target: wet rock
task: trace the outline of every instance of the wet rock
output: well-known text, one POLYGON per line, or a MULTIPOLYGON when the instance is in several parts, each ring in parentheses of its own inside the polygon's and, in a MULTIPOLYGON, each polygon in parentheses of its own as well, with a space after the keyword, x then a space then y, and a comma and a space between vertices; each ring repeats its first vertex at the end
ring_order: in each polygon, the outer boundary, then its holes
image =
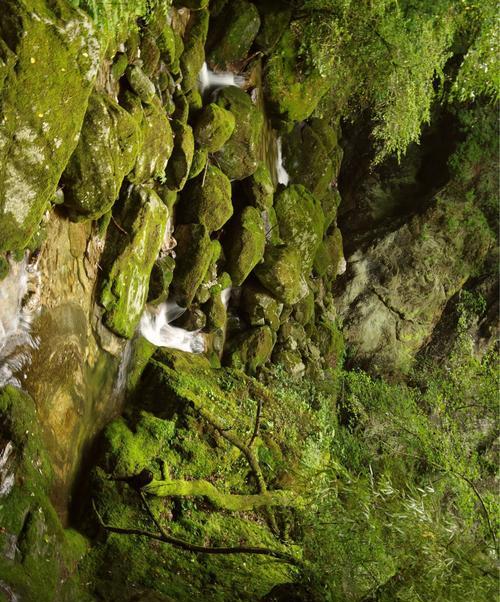
POLYGON ((235 286, 240 286, 257 264, 262 260, 266 243, 264 224, 261 213, 255 207, 247 206, 228 227, 229 232, 227 240, 225 244, 226 266, 229 273, 235 286))
POLYGON ((322 239, 324 226, 324 218, 320 202, 301 185, 291 185, 276 195, 274 206, 279 226, 280 236, 284 243, 296 249, 299 253, 304 271, 308 271, 312 265, 317 249, 322 239))
POLYGON ((260 27, 260 17, 255 5, 245 0, 235 0, 227 4, 212 28, 209 43, 211 49, 208 58, 211 66, 224 70, 229 68, 232 64, 242 60, 247 56, 260 27))
POLYGON ((251 330, 240 336, 237 340, 232 342, 231 346, 234 350, 230 352, 227 361, 231 367, 243 369, 250 374, 254 374, 258 368, 265 364, 270 359, 275 342, 275 338, 271 329, 267 326, 263 326, 251 330))
POLYGON ((278 247, 267 247, 264 257, 264 262, 256 267, 254 272, 261 283, 266 288, 279 300, 286 304, 291 305, 295 304, 307 294, 308 288, 303 274, 302 259, 299 251, 295 248, 284 246, 278 247))
POLYGON ((131 89, 135 92, 142 102, 147 104, 151 103, 156 93, 154 84, 138 65, 129 65, 126 70, 126 77, 131 89))
POLYGON ((274 187, 269 169, 263 162, 259 163, 255 172, 248 178, 242 181, 242 187, 249 203, 263 211, 269 210, 273 203, 274 187))
POLYGON ((469 203, 440 199, 424 213, 413 217, 410 221, 372 244, 365 252, 359 251, 349 258, 349 270, 345 288, 336 301, 340 316, 344 321, 344 332, 356 363, 378 374, 401 374, 408 370, 415 354, 427 339, 438 321, 447 302, 462 286, 469 276, 481 263, 490 243, 490 235, 481 213, 469 203))
POLYGON ((314 270, 319 276, 333 279, 338 275, 344 273, 346 264, 343 252, 342 236, 339 228, 335 228, 331 234, 328 234, 320 244, 314 259, 314 270))
POLYGON ((265 76, 267 98, 272 108, 276 114, 289 121, 302 121, 308 118, 313 112, 322 96, 328 91, 330 85, 328 78, 323 77, 314 67, 309 74, 304 74, 299 65, 299 54, 301 40, 296 37, 292 31, 288 29, 282 37, 269 59, 265 76))
POLYGON ((127 195, 123 203, 118 209, 115 220, 119 227, 114 228, 111 238, 108 240, 106 256, 103 262, 105 270, 100 293, 100 303, 105 309, 104 322, 116 334, 128 338, 132 336, 139 321, 147 298, 150 275, 162 243, 168 216, 168 210, 156 193, 148 188, 133 188, 127 195))
POLYGON ((215 166, 209 165, 206 171, 188 184, 182 194, 182 200, 178 207, 180 219, 185 223, 200 223, 206 226, 209 232, 220 229, 229 219, 233 213, 233 208, 231 200, 231 185, 226 175, 215 166))
POLYGON ((189 174, 189 179, 192 179, 199 175, 205 168, 207 163, 208 157, 208 152, 203 149, 196 149, 194 153, 191 168, 189 174))
POLYGON ((89 103, 78 144, 62 177, 62 183, 64 191, 64 203, 73 217, 83 216, 89 219, 97 219, 110 209, 118 197, 123 178, 133 169, 140 146, 141 136, 138 124, 130 114, 107 96, 95 93, 90 98, 89 103))
POLYGON ((241 307, 250 324, 253 326, 269 325, 273 331, 278 331, 280 324, 280 316, 284 305, 270 295, 266 289, 255 283, 251 284, 245 284, 242 291, 241 302, 241 307))
POLYGON ((181 85, 184 92, 188 92, 196 86, 199 73, 205 60, 205 43, 208 30, 209 14, 207 10, 192 11, 184 39, 184 50, 180 58, 180 67, 183 77, 181 85))
POLYGON ((230 86, 221 91, 217 100, 217 104, 231 112, 234 116, 236 125, 232 136, 220 151, 215 155, 217 163, 230 179, 240 180, 252 175, 258 167, 258 152, 263 124, 263 115, 253 104, 249 96, 238 87, 230 86))
POLYGON ((173 290, 181 305, 189 306, 203 281, 211 263, 214 250, 206 227, 201 224, 187 224, 177 226, 174 236, 177 241, 177 258, 173 282, 173 290))
POLYGON ((231 136, 235 128, 235 118, 232 113, 214 103, 211 103, 203 108, 196 122, 194 129, 194 135, 196 143, 201 147, 206 149, 209 152, 215 152, 221 149, 231 136))
POLYGON ((15 250, 24 246, 38 225, 55 192, 62 173, 76 145, 99 62, 100 48, 92 23, 82 12, 74 10, 66 1, 38 2, 36 10, 39 18, 33 18, 33 10, 26 3, 3 2, 0 17, 0 36, 2 40, 2 72, 0 88, 0 163, 2 167, 0 178, 0 250, 15 250))
POLYGON ((167 185, 170 190, 181 190, 184 186, 188 178, 193 160, 194 150, 194 140, 191 127, 179 121, 175 120, 171 122, 174 133, 174 148, 166 170, 166 179, 167 185))

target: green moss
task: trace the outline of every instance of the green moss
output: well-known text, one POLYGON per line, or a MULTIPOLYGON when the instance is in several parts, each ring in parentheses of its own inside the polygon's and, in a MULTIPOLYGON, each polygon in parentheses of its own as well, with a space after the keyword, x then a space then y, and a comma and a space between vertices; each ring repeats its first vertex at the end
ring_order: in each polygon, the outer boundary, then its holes
POLYGON ((2 167, 0 178, 0 251, 22 249, 35 230, 54 195, 62 173, 76 145, 99 61, 100 48, 90 20, 63 0, 56 0, 50 4, 37 0, 27 3, 10 2, 2 8, 2 17, 6 24, 11 48, 4 44, 2 48, 3 64, 0 91, 0 163, 2 167), (39 19, 32 18, 33 10, 38 15, 39 19))
POLYGON ((189 306, 204 279, 212 260, 213 250, 206 226, 200 224, 177 225, 174 236, 177 241, 177 258, 173 282, 173 290, 182 305, 189 306))
POLYGON ((0 281, 4 279, 8 274, 10 270, 10 266, 8 261, 5 256, 1 255, 0 256, 0 281))
POLYGON ((337 188, 331 188, 321 197, 320 201, 325 219, 324 224, 324 230, 325 234, 332 223, 336 222, 337 215, 337 211, 340 204, 341 200, 340 194, 337 188))
POLYGON ((293 314, 295 319, 302 325, 307 325, 314 319, 315 311, 314 295, 311 290, 304 298, 300 300, 294 308, 293 314))
POLYGON ((235 118, 235 128, 231 137, 224 146, 215 156, 218 165, 231 180, 238 180, 243 179, 253 174, 257 168, 259 148, 263 124, 263 114, 252 102, 249 96, 242 89, 233 86, 222 89, 218 97, 217 104, 232 113, 235 118))
POLYGON ((148 302, 153 303, 158 303, 164 300, 168 297, 168 290, 172 280, 175 263, 174 257, 169 256, 157 258, 153 266, 150 278, 148 294, 148 302))
POLYGON ((250 374, 255 374, 257 369, 269 361, 275 342, 275 336, 272 330, 267 326, 262 326, 251 330, 241 335, 235 340, 231 342, 227 360, 230 366, 241 369, 250 374))
POLYGON ((208 159, 208 152, 203 149, 196 149, 194 153, 193 159, 189 175, 189 179, 192 179, 198 176, 205 169, 208 159))
POLYGON ((290 121, 302 121, 306 119, 312 114, 318 103, 330 87, 330 80, 321 76, 319 72, 314 69, 310 72, 304 72, 299 60, 300 41, 290 30, 285 32, 269 59, 266 72, 265 87, 267 97, 274 111, 283 118, 290 121))
POLYGON ((242 184, 245 195, 248 201, 254 206, 263 211, 269 210, 273 203, 274 187, 269 170, 265 163, 261 162, 258 165, 256 170, 250 177, 243 180, 242 184))
POLYGON ((90 219, 97 219, 110 210, 117 198, 124 178, 133 168, 142 140, 141 132, 137 123, 131 115, 108 97, 95 92, 90 98, 78 144, 62 177, 64 192, 64 203, 73 217, 84 216, 90 219))
POLYGON ((336 277, 338 273, 344 258, 341 232, 339 228, 335 228, 333 232, 325 237, 319 246, 314 261, 314 269, 317 274, 322 277, 327 277, 332 279, 336 277))
POLYGON ((194 151, 194 139, 191 127, 181 121, 175 120, 171 122, 174 133, 174 148, 170 159, 167 165, 166 176, 167 186, 172 190, 181 190, 184 186, 188 178, 193 159, 194 151))
POLYGON ((221 149, 231 136, 235 128, 235 118, 232 113, 214 103, 211 103, 203 108, 196 122, 194 130, 195 141, 209 152, 215 152, 221 149))
POLYGON ((177 56, 175 35, 170 25, 165 25, 157 37, 156 42, 159 48, 162 61, 164 62, 166 66, 172 68, 175 64, 177 56))
POLYGON ((132 336, 137 325, 147 298, 150 275, 161 245, 168 215, 168 210, 156 193, 146 188, 132 188, 116 213, 116 221, 125 232, 115 227, 108 242, 104 262, 104 274, 100 294, 100 302, 105 309, 104 320, 107 326, 117 334, 128 338, 132 336))
POLYGON ((196 86, 199 73, 205 60, 205 51, 204 47, 208 30, 209 15, 208 10, 199 10, 191 13, 191 15, 184 39, 184 51, 180 58, 180 66, 183 78, 181 84, 184 92, 188 92, 196 86))
POLYGON ((228 236, 225 243, 226 267, 231 277, 234 286, 240 286, 257 264, 262 260, 266 243, 266 239, 263 219, 260 212, 255 207, 247 206, 228 227, 228 236))
POLYGON ((270 295, 268 291, 257 284, 253 283, 251 284, 245 284, 242 291, 241 304, 244 315, 252 326, 269 325, 273 331, 277 331, 280 325, 280 316, 284 305, 270 295))
POLYGON ((264 263, 256 267, 255 274, 264 287, 268 289, 276 298, 286 304, 291 305, 296 303, 306 295, 308 290, 303 274, 302 262, 303 260, 298 250, 291 247, 282 246, 280 247, 267 247, 264 257, 264 263))
POLYGON ((200 223, 206 226, 209 232, 220 229, 232 215, 233 209, 231 198, 231 185, 226 175, 220 169, 210 164, 206 170, 188 184, 182 194, 182 200, 178 207, 178 214, 184 223, 200 223))
POLYGON ((147 104, 151 103, 155 95, 155 87, 153 83, 138 65, 129 65, 126 70, 126 74, 127 80, 131 88, 141 100, 142 102, 147 104))
POLYGON ((242 60, 246 57, 260 28, 260 17, 255 5, 245 0, 235 0, 227 5, 217 19, 213 28, 213 33, 210 37, 209 42, 211 49, 208 57, 210 64, 220 69, 228 69, 232 64, 242 60))
POLYGON ((278 220, 280 236, 284 243, 299 251, 303 268, 306 273, 311 268, 316 252, 323 236, 324 218, 320 202, 301 185, 292 185, 277 194, 274 206, 278 220))
POLYGON ((288 27, 290 20, 292 11, 288 2, 281 0, 275 0, 271 3, 266 0, 257 0, 255 3, 261 17, 261 26, 255 41, 257 47, 267 53, 273 50, 288 27))
POLYGON ((189 107, 189 119, 194 120, 199 113, 203 107, 203 99, 200 93, 197 88, 192 88, 186 95, 186 99, 188 103, 189 107))

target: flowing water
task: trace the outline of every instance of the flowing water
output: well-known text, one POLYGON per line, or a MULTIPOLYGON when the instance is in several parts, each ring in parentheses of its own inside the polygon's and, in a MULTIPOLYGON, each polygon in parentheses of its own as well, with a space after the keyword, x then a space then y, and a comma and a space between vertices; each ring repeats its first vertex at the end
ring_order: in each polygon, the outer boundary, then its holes
POLYGON ((210 70, 205 62, 198 76, 199 90, 202 95, 206 92, 212 91, 222 87, 233 86, 243 87, 245 84, 245 77, 229 72, 224 72, 218 73, 210 70))

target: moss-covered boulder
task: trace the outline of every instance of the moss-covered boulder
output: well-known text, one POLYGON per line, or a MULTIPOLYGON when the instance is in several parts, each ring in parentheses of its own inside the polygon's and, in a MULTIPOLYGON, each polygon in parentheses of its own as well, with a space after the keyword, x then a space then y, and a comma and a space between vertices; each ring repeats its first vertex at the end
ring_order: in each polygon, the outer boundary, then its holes
POLYGON ((168 216, 168 209, 154 191, 146 188, 136 187, 131 190, 117 209, 115 218, 116 226, 112 231, 107 243, 104 262, 104 274, 101 285, 100 302, 105 309, 104 322, 116 334, 128 338, 132 336, 141 316, 148 294, 148 289, 151 272, 162 243, 168 216))
POLYGON ((258 152, 263 124, 263 115, 253 103, 248 95, 238 87, 231 86, 222 90, 218 97, 217 104, 231 112, 235 118, 235 128, 231 137, 221 150, 216 155, 217 163, 230 179, 240 180, 252 175, 256 170, 258 163, 258 152))
POLYGON ((280 236, 284 243, 296 249, 299 253, 305 271, 311 267, 319 245, 323 236, 324 218, 321 206, 318 200, 301 185, 291 185, 276 195, 274 206, 278 220, 280 236))
POLYGON ((139 126, 136 121, 129 113, 108 97, 94 92, 90 99, 78 144, 62 177, 64 193, 64 203, 74 217, 81 216, 91 219, 97 219, 111 208, 118 196, 123 179, 133 168, 139 149, 141 139, 139 126))
POLYGON ((228 236, 224 245, 226 260, 226 268, 231 277, 232 281, 235 286, 240 286, 254 268, 263 258, 266 241, 264 222, 260 211, 253 207, 247 206, 243 210, 228 227, 228 236))
POLYGON ((199 149, 195 149, 192 162, 191 167, 189 174, 189 179, 192 179, 199 175, 205 169, 208 159, 208 153, 206 150, 197 148, 199 149))
POLYGON ((177 226, 174 236, 177 241, 176 255, 177 259, 172 286, 175 296, 183 306, 189 306, 203 281, 212 261, 214 249, 206 227, 202 224, 187 224, 177 226))
POLYGON ((196 122, 194 129, 194 136, 197 144, 209 152, 215 152, 221 149, 231 136, 235 128, 235 118, 232 113, 214 103, 211 103, 203 108, 196 122))
POLYGON ((269 210, 273 203, 274 187, 271 175, 269 170, 265 163, 260 162, 257 167, 256 171, 248 178, 242 181, 242 188, 249 203, 263 211, 269 210))
POLYGON ((165 170, 174 148, 174 140, 171 126, 159 99, 156 97, 152 102, 143 109, 140 124, 142 139, 142 143, 133 172, 127 177, 130 181, 136 184, 140 184, 154 178, 163 179, 165 174, 165 170))
POLYGON ((249 284, 245 284, 242 290, 241 303, 241 307, 245 317, 252 326, 269 325, 273 331, 278 331, 280 324, 280 316, 283 309, 283 304, 276 299, 264 288, 255 282, 249 284))
POLYGON ((157 259, 153 266, 150 278, 147 301, 155 304, 165 300, 168 296, 168 290, 173 278, 173 273, 175 265, 175 261, 173 257, 166 255, 157 259))
POLYGON ((194 139, 192 130, 190 126, 178 120, 171 121, 171 123, 174 134, 174 148, 166 169, 166 181, 167 185, 170 190, 181 190, 184 186, 189 176, 194 154, 194 139))
POLYGON ((299 56, 301 41, 291 28, 282 37, 269 59, 266 70, 265 79, 265 89, 267 97, 272 109, 276 114, 289 121, 302 121, 308 118, 313 112, 319 101, 329 89, 330 85, 329 79, 322 76, 315 68, 305 73, 301 66, 299 56))
POLYGON ((76 145, 100 58, 100 47, 90 20, 82 13, 73 9, 66 0, 43 1, 34 2, 3 2, 0 14, 0 42, 2 58, 0 72, 0 251, 22 248, 32 235, 55 192, 62 173, 76 145))
POLYGON ((287 29, 291 18, 292 10, 290 3, 286 0, 273 0, 272 3, 267 0, 257 0, 255 1, 261 20, 261 26, 255 41, 257 47, 267 53, 274 49, 283 34, 287 29))
POLYGON ((185 93, 196 87, 199 73, 205 60, 205 44, 208 30, 209 16, 209 11, 204 9, 192 12, 188 23, 183 41, 184 43, 184 50, 180 58, 180 68, 183 75, 181 85, 185 93))
MULTIPOLYGON (((316 125, 320 132, 308 125, 297 124, 290 133, 282 136, 284 164, 292 182, 303 185, 319 198, 324 194, 332 181, 336 181, 343 151, 334 143, 330 146, 331 139, 335 137, 333 129, 327 124, 322 124, 321 128, 316 125)), ((321 120, 315 120, 317 124, 321 120)))
POLYGON ((184 223, 200 223, 206 226, 209 232, 220 229, 229 219, 233 213, 233 208, 231 200, 231 185, 226 175, 215 166, 209 165, 206 171, 188 183, 182 194, 182 201, 178 207, 178 217, 184 223))
POLYGON ((275 341, 275 336, 272 330, 267 326, 262 326, 251 330, 243 334, 235 340, 230 343, 231 350, 228 355, 227 362, 231 367, 242 369, 251 374, 255 374, 256 370, 270 360, 275 341))
POLYGON ((342 235, 339 228, 335 228, 332 233, 327 235, 324 240, 320 244, 314 259, 314 271, 320 276, 332 279, 345 270, 345 260, 343 252, 342 235))
POLYGON ((341 202, 341 197, 339 192, 337 188, 331 188, 324 194, 323 194, 320 200, 323 211, 324 217, 324 229, 325 233, 334 222, 336 221, 337 217, 338 208, 341 202))
POLYGON ((299 250, 295 248, 287 246, 283 246, 275 247, 271 246, 266 249, 264 257, 264 262, 256 267, 254 271, 261 284, 266 288, 279 300, 288 305, 292 305, 296 303, 306 295, 308 291, 308 287, 303 274, 303 261, 299 250))
POLYGON ((155 87, 153 83, 140 67, 136 65, 129 65, 126 70, 126 74, 127 80, 131 88, 137 95, 144 104, 150 104, 155 96, 155 87))
POLYGON ((254 4, 245 0, 234 0, 226 5, 211 27, 211 33, 209 41, 210 50, 208 60, 212 67, 222 69, 228 69, 232 64, 242 60, 246 57, 260 28, 260 16, 254 4))

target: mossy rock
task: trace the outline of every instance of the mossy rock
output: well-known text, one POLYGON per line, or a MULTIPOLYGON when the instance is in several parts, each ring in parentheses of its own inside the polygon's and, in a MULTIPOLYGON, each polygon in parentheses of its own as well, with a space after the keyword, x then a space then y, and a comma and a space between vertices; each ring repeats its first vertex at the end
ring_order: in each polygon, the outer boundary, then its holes
POLYGON ((331 158, 332 152, 324 146, 322 139, 309 125, 297 124, 291 132, 282 136, 283 146, 284 165, 293 183, 303 185, 311 192, 319 198, 324 194, 334 178, 334 168, 331 158))
POLYGON ((249 284, 245 284, 242 290, 241 303, 241 307, 245 317, 252 326, 259 326, 266 325, 270 326, 273 331, 277 331, 280 326, 280 316, 283 309, 283 304, 276 299, 264 288, 255 282, 249 284))
POLYGON ((280 236, 284 243, 296 249, 299 253, 304 271, 307 272, 311 267, 319 245, 323 237, 324 223, 324 218, 320 202, 302 185, 293 185, 281 191, 276 196, 274 206, 278 220, 280 236))
POLYGON ((206 226, 207 230, 211 232, 220 229, 229 219, 233 213, 233 208, 231 200, 231 185, 226 175, 220 169, 210 164, 206 170, 195 179, 189 182, 182 194, 182 201, 178 207, 178 215, 183 223, 200 223, 206 226))
POLYGON ((133 184, 140 184, 154 178, 162 180, 165 174, 165 170, 174 149, 174 140, 171 125, 157 96, 150 104, 143 109, 141 123, 142 143, 133 172, 127 177, 133 184))
POLYGON ((284 120, 291 121, 302 121, 308 118, 313 112, 321 99, 329 89, 330 81, 313 68, 310 72, 304 73, 300 65, 299 54, 301 42, 291 30, 287 30, 284 34, 269 59, 265 75, 265 89, 267 97, 273 111, 284 120))
POLYGON ((241 180, 253 174, 258 167, 258 154, 264 118, 263 115, 253 103, 248 95, 238 87, 230 86, 221 91, 217 100, 217 104, 231 112, 235 118, 235 128, 231 137, 224 146, 215 156, 217 163, 231 180, 241 180))
POLYGON ((170 190, 181 190, 184 186, 189 176, 194 154, 194 137, 190 126, 177 120, 171 122, 174 135, 174 148, 166 169, 166 179, 167 185, 170 190))
POLYGON ((336 322, 327 320, 322 320, 316 324, 311 337, 313 341, 321 351, 322 357, 325 363, 329 368, 336 369, 341 369, 345 351, 345 344, 342 332, 336 322))
POLYGON ((213 249, 207 228, 201 224, 186 224, 177 226, 174 236, 177 241, 176 254, 177 258, 172 287, 176 297, 183 306, 189 306, 194 298, 195 294, 202 283, 212 261, 213 249))
POLYGON ((304 326, 308 324, 313 321, 315 313, 315 306, 314 295, 312 291, 308 291, 310 292, 294 306, 293 315, 295 320, 304 326))
POLYGON ((186 93, 186 99, 188 104, 189 110, 189 120, 191 121, 197 118, 197 116, 203 107, 203 99, 198 89, 194 88, 186 93))
POLYGON ((260 17, 255 5, 245 0, 233 0, 224 9, 216 20, 211 31, 209 42, 210 49, 208 60, 212 67, 222 69, 228 69, 232 64, 242 60, 247 56, 260 27, 260 17))
POLYGON ((192 179, 198 176, 205 169, 208 159, 208 152, 204 149, 196 149, 194 153, 191 168, 189 174, 189 179, 192 179))
POLYGON ((158 303, 164 300, 168 297, 168 290, 173 278, 173 273, 175 266, 175 260, 170 256, 165 256, 157 259, 154 264, 152 270, 149 283, 148 297, 147 301, 151 303, 158 303))
POLYGON ((184 50, 180 58, 180 68, 183 76, 181 84, 183 91, 187 92, 194 88, 197 84, 199 74, 205 60, 205 44, 208 30, 209 14, 208 10, 198 10, 191 13, 190 19, 186 29, 186 33, 184 37, 184 50))
POLYGON ((174 0, 174 5, 180 7, 186 7, 193 10, 198 10, 207 8, 210 0, 174 0))
POLYGON ((147 104, 151 103, 156 93, 155 87, 153 83, 140 67, 137 65, 129 65, 126 70, 126 77, 129 84, 134 93, 140 98, 143 103, 147 104))
POLYGON ((332 233, 326 236, 319 246, 314 261, 314 270, 319 276, 334 279, 342 270, 345 264, 345 261, 343 252, 342 235, 339 228, 335 228, 332 233))
POLYGON ((100 303, 105 309, 104 322, 116 334, 128 338, 132 336, 139 321, 147 298, 150 275, 161 246, 168 216, 168 209, 154 191, 146 188, 136 187, 131 190, 117 210, 115 220, 121 229, 116 226, 107 242, 104 260, 104 274, 100 294, 100 303))
POLYGON ((179 121, 185 124, 187 124, 189 117, 189 104, 185 94, 181 90, 176 90, 173 98, 175 106, 175 109, 172 116, 175 120, 179 121))
POLYGON ((176 44, 175 35, 170 25, 165 25, 157 37, 156 42, 160 51, 160 57, 167 67, 173 68, 177 59, 177 68, 179 67, 176 49, 176 44))
POLYGON ((341 202, 341 197, 339 192, 337 188, 330 188, 326 193, 321 196, 320 200, 323 212, 325 218, 324 223, 324 231, 325 233, 334 222, 336 222, 337 216, 338 208, 341 202))
POLYGON ((89 219, 97 219, 110 210, 117 198, 124 178, 134 166, 142 140, 141 132, 136 121, 129 113, 108 97, 95 92, 90 98, 78 144, 62 177, 64 193, 64 203, 73 217, 83 216, 89 219))
POLYGON ((231 343, 231 348, 227 360, 228 364, 232 367, 242 369, 251 374, 255 374, 258 368, 267 363, 270 359, 275 342, 275 336, 272 330, 267 325, 250 330, 242 335, 236 340, 231 343))
POLYGON ((256 171, 248 178, 242 181, 242 187, 249 203, 263 211, 269 210, 273 203, 274 187, 271 175, 269 170, 265 163, 260 162, 257 167, 256 171))
POLYGON ((271 292, 274 297, 288 305, 292 305, 296 303, 306 295, 308 291, 308 287, 303 274, 303 263, 301 255, 298 249, 292 247, 284 246, 274 247, 270 246, 266 250, 264 257, 264 262, 256 267, 254 272, 261 284, 271 292))
POLYGON ((194 129, 194 136, 197 144, 209 152, 215 152, 220 150, 232 135, 235 128, 235 118, 232 113, 214 103, 212 103, 204 107, 197 119, 194 129))
POLYGON ((9 262, 5 256, 1 255, 0 256, 0 281, 4 279, 8 275, 10 270, 10 266, 9 262))
POLYGON ((143 29, 140 47, 143 72, 149 77, 154 77, 158 69, 161 55, 160 50, 156 41, 156 37, 150 29, 150 28, 143 29))
POLYGON ((0 79, 0 161, 2 167, 0 178, 0 251, 22 249, 35 230, 55 193, 62 173, 76 146, 100 59, 100 47, 91 21, 82 12, 75 10, 64 0, 59 0, 49 3, 40 0, 35 3, 2 2, 1 17, 4 35, 8 37, 8 43, 2 42, 2 65, 0 79), (33 10, 39 18, 33 18, 33 10))
POLYGON ((267 53, 273 50, 288 27, 291 20, 292 10, 289 2, 282 0, 275 0, 271 3, 267 0, 256 0, 255 3, 259 12, 261 20, 261 26, 255 41, 257 47, 267 53))
POLYGON ((266 241, 264 222, 261 213, 255 207, 247 206, 243 210, 228 227, 228 237, 225 243, 226 266, 227 270, 231 277, 234 286, 239 286, 243 283, 254 268, 263 258, 266 241))

